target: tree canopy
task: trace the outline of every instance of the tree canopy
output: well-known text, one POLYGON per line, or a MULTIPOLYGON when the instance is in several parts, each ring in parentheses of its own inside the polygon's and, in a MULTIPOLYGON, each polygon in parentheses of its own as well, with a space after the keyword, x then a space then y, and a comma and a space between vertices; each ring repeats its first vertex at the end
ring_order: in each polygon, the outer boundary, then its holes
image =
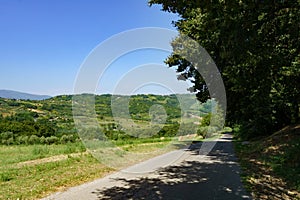
POLYGON ((226 88, 227 102, 227 123, 231 125, 238 125, 244 137, 254 137, 264 134, 268 134, 286 125, 299 122, 300 86, 300 44, 299 40, 300 28, 300 1, 296 0, 289 1, 285 0, 236 1, 214 0, 196 0, 192 1, 182 0, 150 0, 148 4, 162 4, 162 11, 177 13, 180 17, 179 21, 173 22, 181 35, 172 42, 173 52, 165 61, 170 67, 176 67, 177 71, 185 78, 191 79, 194 84, 193 91, 198 93, 199 100, 206 100, 209 96, 206 85, 201 75, 197 74, 191 63, 175 53, 182 35, 186 35, 199 43, 212 57, 221 73, 226 88))

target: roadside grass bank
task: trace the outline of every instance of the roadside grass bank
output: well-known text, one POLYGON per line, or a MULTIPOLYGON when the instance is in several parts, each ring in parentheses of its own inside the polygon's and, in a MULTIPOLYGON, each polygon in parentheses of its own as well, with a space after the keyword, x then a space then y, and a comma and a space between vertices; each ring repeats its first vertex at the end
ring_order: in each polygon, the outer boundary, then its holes
POLYGON ((1 162, 0 167, 0 199, 36 199, 63 188, 73 186, 109 173, 112 170, 101 164, 89 154, 85 153, 85 147, 80 143, 69 143, 64 145, 32 145, 24 146, 20 145, 6 146, 0 146, 0 158, 1 162), (61 156, 61 159, 52 160, 53 157, 58 157, 61 156), (39 162, 42 160, 47 161, 48 162, 39 162), (25 163, 29 161, 30 164, 25 163))
POLYGON ((247 142, 243 142, 238 140, 235 141, 235 147, 236 153, 240 161, 241 166, 243 170, 242 178, 246 188, 252 193, 254 199, 268 199, 281 200, 300 199, 300 124, 288 126, 270 136, 247 142))
MULTIPOLYGON (((0 146, 0 199, 36 199, 47 196, 51 193, 64 190, 67 188, 88 182, 104 176, 116 170, 101 163, 90 154, 85 148, 83 144, 79 143, 71 143, 56 145, 24 145, 0 146)), ((126 141, 122 143, 118 144, 118 146, 128 152, 135 152, 144 153, 151 151, 157 153, 149 154, 152 157, 173 149, 163 147, 171 141, 169 137, 157 140, 126 141), (162 151, 157 151, 160 149, 165 149, 162 151)), ((141 161, 140 156, 133 159, 128 165, 130 165, 141 161)), ((150 158, 144 156, 144 160, 150 158)))

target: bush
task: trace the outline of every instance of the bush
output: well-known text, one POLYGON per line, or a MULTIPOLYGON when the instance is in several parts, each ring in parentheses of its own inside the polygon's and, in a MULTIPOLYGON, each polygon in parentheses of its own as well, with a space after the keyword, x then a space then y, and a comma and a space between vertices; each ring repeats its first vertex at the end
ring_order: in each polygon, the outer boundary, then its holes
POLYGON ((63 144, 65 144, 69 142, 70 141, 68 136, 67 135, 63 135, 60 139, 60 143, 63 144))
POLYGON ((213 136, 216 133, 218 133, 219 128, 215 126, 203 126, 205 127, 200 127, 197 132, 197 134, 203 137, 204 138, 213 136))
POLYGON ((233 131, 231 127, 224 127, 223 131, 221 132, 228 133, 229 133, 233 131))
POLYGON ((210 125, 211 116, 212 116, 210 112, 209 114, 205 115, 201 121, 201 127, 205 127, 210 125))
POLYGON ((40 140, 40 144, 46 144, 46 138, 43 136, 39 138, 40 140))
POLYGON ((24 105, 24 107, 31 109, 37 109, 37 106, 32 104, 26 103, 22 105, 24 105))
POLYGON ((27 136, 19 136, 17 139, 17 144, 29 144, 29 137, 27 136))
POLYGON ((6 140, 6 145, 10 145, 14 144, 14 139, 12 137, 6 140))
POLYGON ((4 140, 8 140, 9 138, 13 138, 13 133, 8 131, 6 132, 4 132, 0 134, 0 139, 4 140))
POLYGON ((45 143, 48 144, 54 144, 58 143, 59 139, 55 136, 49 136, 51 137, 46 137, 45 139, 45 143))
POLYGON ((69 142, 75 142, 77 138, 76 136, 71 134, 72 135, 68 135, 68 138, 69 142))
POLYGON ((31 144, 36 144, 40 143, 40 141, 39 137, 38 137, 35 135, 31 135, 28 140, 28 143, 31 144))
POLYGON ((208 131, 208 126, 204 126, 206 127, 201 127, 197 130, 197 134, 203 137, 204 138, 205 138, 208 131))

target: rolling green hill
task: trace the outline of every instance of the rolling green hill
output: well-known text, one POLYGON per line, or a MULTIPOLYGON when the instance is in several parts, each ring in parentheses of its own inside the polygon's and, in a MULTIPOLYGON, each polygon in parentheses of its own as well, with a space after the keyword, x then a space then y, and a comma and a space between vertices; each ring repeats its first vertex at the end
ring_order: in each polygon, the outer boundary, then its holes
MULTIPOLYGON (((193 99, 193 95, 142 95, 128 96, 96 95, 84 94, 75 96, 69 95, 63 95, 43 100, 17 100, 0 98, 0 158, 1 162, 0 169, 0 199, 37 199, 43 197, 52 192, 56 192, 62 188, 81 184, 103 176, 114 169, 106 165, 100 158, 90 154, 93 148, 88 145, 97 142, 104 144, 96 138, 104 134, 118 149, 122 149, 122 155, 126 161, 118 163, 125 167, 164 153, 178 147, 179 141, 174 146, 170 146, 170 141, 177 138, 171 137, 177 134, 190 134, 194 128, 199 126, 200 116, 205 116, 210 112, 211 102, 201 104, 193 99), (74 125, 73 111, 78 118, 85 117, 84 125, 86 130, 78 136, 79 127, 74 125), (96 111, 97 127, 89 126, 90 112, 96 111), (79 109, 78 113, 71 108, 74 103, 79 109), (87 110, 85 103, 89 101, 93 104, 87 110), (154 130, 155 134, 149 136, 148 130, 154 130), (83 105, 77 103, 78 99, 83 101, 83 105), (32 190, 32 183, 36 184, 32 190)), ((104 158, 115 159, 115 155, 110 154, 111 150, 109 147, 110 152, 103 152, 104 158)), ((181 142, 185 144, 186 140, 181 142)))
MULTIPOLYGON (((208 114, 211 109, 211 103, 209 100, 206 104, 201 104, 195 100, 193 95, 139 95, 129 96, 111 95, 107 94, 93 96, 95 101, 95 109, 100 129, 95 131, 102 131, 109 139, 116 140, 129 138, 133 137, 132 129, 120 124, 120 121, 129 120, 137 126, 136 131, 140 132, 133 135, 148 135, 146 129, 150 128, 149 124, 154 123, 158 128, 159 132, 152 137, 174 136, 177 133, 180 123, 187 127, 184 129, 192 132, 191 127, 196 127, 195 123, 199 122, 200 118, 208 114), (112 113, 112 106, 118 112, 112 113)), ((34 144, 38 143, 45 144, 73 142, 79 139, 74 123, 72 108, 72 100, 74 96, 70 95, 61 95, 49 99, 41 100, 20 100, 0 98, 0 143, 8 145, 13 144, 34 144)), ((90 94, 76 95, 83 98, 90 94)), ((84 113, 88 113, 88 111, 83 109, 84 113)), ((94 130, 87 130, 89 133, 94 130)), ((132 124, 126 123, 132 126, 132 124)))

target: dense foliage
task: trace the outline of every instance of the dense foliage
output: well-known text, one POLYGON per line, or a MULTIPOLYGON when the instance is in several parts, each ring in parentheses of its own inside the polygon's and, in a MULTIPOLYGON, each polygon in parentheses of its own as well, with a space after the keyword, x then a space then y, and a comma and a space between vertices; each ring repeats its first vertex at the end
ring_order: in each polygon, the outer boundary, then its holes
POLYGON ((45 144, 75 142, 78 138, 70 117, 72 115, 65 116, 67 104, 59 104, 52 100, 52 106, 55 105, 59 108, 51 110, 51 113, 46 111, 50 111, 44 107, 50 103, 47 101, 29 101, 2 99, 0 99, 1 110, 0 119, 0 144, 45 144))
MULTIPOLYGON (((164 11, 176 13, 182 18, 174 23, 181 35, 172 42, 174 52, 181 50, 180 37, 186 35, 195 40, 204 47, 214 60, 220 71, 226 88, 228 108, 227 113, 227 121, 230 125, 239 127, 243 137, 247 138, 270 134, 274 131, 286 125, 299 121, 300 85, 300 2, 296 0, 256 1, 249 1, 199 0, 189 1, 183 0, 149 0, 150 5, 161 4, 164 11)), ((165 62, 171 67, 175 67, 182 77, 191 79, 194 83, 193 91, 198 93, 199 100, 205 100, 209 97, 206 83, 189 62, 173 52, 165 62)))
MULTIPOLYGON (((153 105, 161 105, 165 111, 167 116, 165 123, 160 126, 157 133, 152 137, 171 137, 177 134, 181 122, 182 114, 182 108, 185 112, 187 121, 182 123, 181 134, 186 134, 191 133, 192 129, 195 125, 191 119, 195 116, 204 116, 211 112, 211 101, 200 105, 191 105, 195 101, 193 95, 181 95, 180 98, 184 98, 186 105, 180 105, 177 99, 179 95, 168 95, 164 96, 158 95, 114 96, 110 95, 95 95, 95 109, 99 123, 99 127, 90 127, 86 129, 81 133, 84 138, 97 139, 100 130, 107 137, 112 140, 119 140, 134 139, 131 134, 127 134, 125 130, 126 127, 122 127, 115 121, 112 113, 111 104, 113 98, 118 99, 119 103, 119 110, 129 109, 130 118, 142 128, 137 129, 140 135, 147 135, 148 126, 142 126, 149 123, 153 119, 159 121, 160 113, 148 113, 153 105), (129 102, 128 107, 124 107, 122 102, 129 102)), ((45 100, 38 101, 22 100, 4 99, 0 98, 0 144, 46 144, 74 142, 79 139, 73 119, 72 106, 72 95, 64 95, 45 100)))

